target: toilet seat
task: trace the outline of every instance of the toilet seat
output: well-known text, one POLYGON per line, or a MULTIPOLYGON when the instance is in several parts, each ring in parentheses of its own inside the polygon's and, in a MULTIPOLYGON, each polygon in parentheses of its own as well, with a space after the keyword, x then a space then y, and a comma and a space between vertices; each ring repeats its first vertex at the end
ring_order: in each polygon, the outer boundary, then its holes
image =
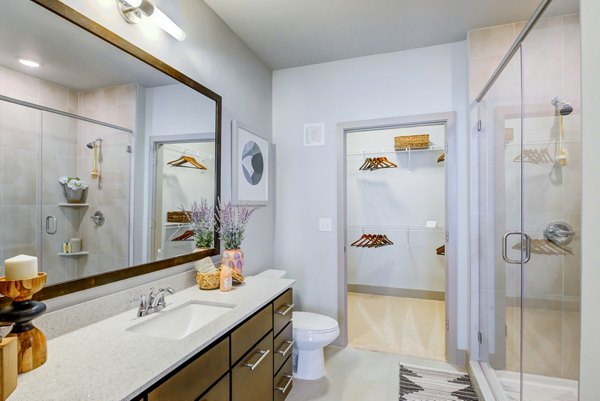
POLYGON ((323 334, 335 332, 339 330, 338 323, 336 320, 324 315, 308 312, 293 312, 292 318, 293 322, 293 331, 298 332, 309 332, 315 334, 323 334))

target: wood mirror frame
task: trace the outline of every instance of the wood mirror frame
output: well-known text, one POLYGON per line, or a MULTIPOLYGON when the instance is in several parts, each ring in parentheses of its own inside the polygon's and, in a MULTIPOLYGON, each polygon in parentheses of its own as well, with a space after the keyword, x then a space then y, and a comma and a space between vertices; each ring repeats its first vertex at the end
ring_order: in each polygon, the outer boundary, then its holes
MULTIPOLYGON (((129 42, 123 38, 61 2, 57 0, 30 0, 35 3, 58 15, 66 20, 114 46, 120 50, 151 66, 205 96, 215 101, 215 121, 215 203, 220 195, 221 179, 221 136, 222 102, 221 96, 129 42)), ((48 286, 35 295, 34 299, 41 300, 48 299, 107 284, 172 267, 219 254, 220 242, 215 231, 214 247, 203 251, 182 255, 172 258, 132 266, 109 272, 48 286)))

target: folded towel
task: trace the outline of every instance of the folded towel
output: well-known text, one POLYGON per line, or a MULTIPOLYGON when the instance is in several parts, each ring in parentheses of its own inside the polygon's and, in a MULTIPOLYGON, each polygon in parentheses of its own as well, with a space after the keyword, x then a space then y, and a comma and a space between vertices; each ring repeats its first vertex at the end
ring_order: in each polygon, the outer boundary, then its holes
POLYGON ((218 270, 216 268, 210 257, 205 258, 195 262, 194 266, 197 272, 202 273, 212 273, 218 270))

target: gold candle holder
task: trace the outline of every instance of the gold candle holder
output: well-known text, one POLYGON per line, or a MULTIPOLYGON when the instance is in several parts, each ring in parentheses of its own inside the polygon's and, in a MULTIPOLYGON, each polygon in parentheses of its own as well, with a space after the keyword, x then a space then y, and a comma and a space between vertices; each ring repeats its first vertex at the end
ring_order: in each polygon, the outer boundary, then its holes
POLYGON ((18 369, 19 373, 30 371, 42 365, 47 359, 47 345, 45 336, 42 331, 37 328, 33 325, 32 320, 44 313, 46 309, 46 305, 42 302, 31 300, 32 296, 43 288, 47 278, 46 273, 40 272, 38 276, 30 279, 16 280, 8 280, 4 277, 0 277, 0 294, 14 299, 10 306, 0 311, 0 320, 16 323, 8 337, 17 337, 18 341, 18 369))

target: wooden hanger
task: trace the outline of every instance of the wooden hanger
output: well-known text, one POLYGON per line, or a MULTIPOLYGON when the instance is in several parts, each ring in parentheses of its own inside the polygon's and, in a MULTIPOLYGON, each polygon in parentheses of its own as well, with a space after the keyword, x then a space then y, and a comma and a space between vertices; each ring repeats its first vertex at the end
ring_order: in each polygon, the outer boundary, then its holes
POLYGON ((178 236, 172 239, 172 241, 184 241, 194 236, 194 231, 190 230, 186 230, 185 232, 178 236))
POLYGON ((176 167, 195 168, 203 170, 207 170, 207 168, 196 160, 195 158, 190 156, 182 155, 182 156, 175 160, 169 162, 166 164, 176 167), (185 166, 186 162, 192 165, 192 167, 188 166, 185 166))
POLYGON ((389 245, 393 245, 393 243, 386 235, 382 234, 363 234, 360 238, 352 243, 351 246, 357 247, 376 248, 389 245))
POLYGON ((394 163, 388 160, 387 157, 377 157, 375 158, 367 158, 364 162, 359 168, 359 170, 367 170, 371 171, 383 168, 397 168, 398 166, 394 163))

